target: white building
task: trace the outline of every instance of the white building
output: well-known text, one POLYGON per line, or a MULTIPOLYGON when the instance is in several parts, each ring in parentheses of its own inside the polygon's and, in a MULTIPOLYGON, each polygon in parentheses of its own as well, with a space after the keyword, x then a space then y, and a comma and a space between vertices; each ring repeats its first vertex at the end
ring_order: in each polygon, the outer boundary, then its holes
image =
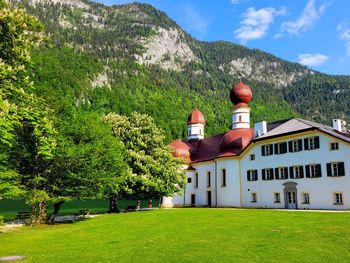
POLYGON ((335 118, 331 127, 296 118, 269 123, 264 121, 255 123, 254 128, 250 128, 250 109, 248 105, 252 98, 252 93, 248 86, 240 82, 231 89, 230 98, 234 105, 233 109, 231 130, 226 133, 207 138, 204 137, 205 120, 203 115, 197 108, 190 114, 188 120, 189 129, 188 134, 189 141, 179 140, 175 141, 170 144, 173 148, 175 157, 184 158, 187 163, 187 182, 183 194, 163 198, 162 207, 185 206, 241 207, 278 208, 305 209, 350 209, 350 133, 344 130, 345 123, 335 118))

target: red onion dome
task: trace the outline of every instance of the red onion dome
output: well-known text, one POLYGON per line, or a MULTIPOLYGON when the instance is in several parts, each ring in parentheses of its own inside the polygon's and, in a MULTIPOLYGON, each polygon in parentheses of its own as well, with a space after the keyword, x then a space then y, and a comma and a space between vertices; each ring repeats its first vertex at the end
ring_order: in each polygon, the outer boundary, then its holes
POLYGON ((232 151, 236 151, 240 152, 243 149, 250 143, 254 136, 254 129, 233 129, 224 134, 222 141, 220 145, 220 150, 223 151, 231 150, 232 151))
POLYGON ((237 104, 242 103, 248 104, 252 99, 252 92, 249 86, 245 84, 240 81, 239 83, 233 86, 230 92, 230 98, 233 104, 237 104))
POLYGON ((172 153, 175 158, 181 158, 187 161, 190 160, 190 144, 184 141, 180 140, 177 140, 170 143, 169 146, 173 148, 173 152, 172 153))
POLYGON ((205 120, 204 115, 197 109, 199 108, 196 108, 188 115, 187 124, 205 124, 205 120))

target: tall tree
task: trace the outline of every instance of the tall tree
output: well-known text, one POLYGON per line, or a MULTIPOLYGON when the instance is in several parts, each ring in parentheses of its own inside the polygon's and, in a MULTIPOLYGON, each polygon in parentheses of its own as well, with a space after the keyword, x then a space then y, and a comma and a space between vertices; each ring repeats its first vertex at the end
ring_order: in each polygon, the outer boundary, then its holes
POLYGON ((97 199, 108 198, 111 193, 117 194, 122 190, 127 192, 125 181, 129 173, 128 167, 124 160, 124 151, 123 146, 118 139, 113 136, 110 125, 106 124, 101 121, 100 115, 93 113, 76 112, 68 119, 66 119, 60 124, 58 145, 53 165, 52 171, 48 179, 51 183, 47 185, 46 190, 54 204, 54 212, 49 218, 49 222, 53 222, 54 218, 58 213, 61 206, 65 201, 76 199, 97 199))
POLYGON ((133 175, 127 178, 128 189, 132 192, 122 194, 140 198, 144 197, 153 198, 158 198, 162 196, 168 196, 180 191, 184 185, 185 181, 185 175, 182 168, 183 162, 179 159, 173 158, 170 148, 164 144, 164 132, 157 126, 152 118, 144 114, 134 113, 129 117, 119 115, 111 112, 102 119, 106 122, 112 124, 113 132, 122 142, 126 150, 126 160, 133 175))

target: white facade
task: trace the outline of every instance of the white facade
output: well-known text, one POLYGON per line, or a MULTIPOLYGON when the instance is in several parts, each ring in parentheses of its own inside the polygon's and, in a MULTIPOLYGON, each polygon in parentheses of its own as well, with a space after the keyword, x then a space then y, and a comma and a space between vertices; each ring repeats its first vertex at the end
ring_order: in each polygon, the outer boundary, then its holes
MULTIPOLYGON (((238 156, 218 158, 206 162, 190 163, 195 170, 186 171, 189 179, 182 196, 178 195, 171 198, 163 197, 163 206, 192 206, 234 207, 281 208, 312 209, 350 209, 350 143, 318 130, 296 132, 291 135, 281 135, 259 141, 254 141, 238 156), (263 169, 269 169, 273 169, 273 180, 268 180, 262 180, 263 169), (290 142, 298 142, 302 141, 302 151, 291 152, 290 142), (276 179, 275 169, 279 167, 279 178, 282 173, 281 169, 285 167, 288 175, 288 179, 276 179), (257 181, 248 181, 247 170, 257 170, 257 181), (262 148, 266 145, 272 145, 273 154, 264 156, 262 148), (291 178, 290 169, 293 169, 293 176, 297 175, 297 169, 303 169, 303 178, 291 178), (313 177, 307 178, 306 167, 311 175, 320 176, 318 168, 320 166, 321 177, 313 177), (316 149, 305 150, 304 140, 308 141, 308 148, 312 145, 316 149), (328 176, 330 166, 332 171, 341 176, 328 176), (275 149, 282 154, 275 154, 275 149), (195 180, 198 173, 198 182, 195 180), (281 144, 286 145, 284 149, 281 144), (297 166, 303 168, 292 168, 297 166), (307 138, 318 138, 316 144, 316 139, 307 138), (340 173, 344 170, 344 175, 340 173)), ((265 179, 269 172, 265 170, 265 179)), ((297 147, 295 143, 292 147, 297 147)))

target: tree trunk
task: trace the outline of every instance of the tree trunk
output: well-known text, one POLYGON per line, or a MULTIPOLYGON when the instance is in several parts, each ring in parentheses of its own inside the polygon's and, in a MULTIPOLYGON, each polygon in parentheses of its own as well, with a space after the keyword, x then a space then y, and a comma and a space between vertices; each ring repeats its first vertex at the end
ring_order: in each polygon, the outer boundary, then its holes
POLYGON ((119 211, 117 207, 118 203, 117 202, 117 196, 115 195, 111 195, 109 199, 109 208, 108 213, 119 213, 119 211))
POLYGON ((44 202, 40 202, 39 204, 39 208, 38 215, 37 224, 42 224, 46 222, 47 212, 47 203, 45 200, 44 202))
POLYGON ((57 216, 59 211, 61 207, 64 203, 64 201, 60 201, 58 202, 53 204, 54 208, 54 210, 52 214, 48 217, 47 222, 49 224, 54 224, 55 217, 57 216))

